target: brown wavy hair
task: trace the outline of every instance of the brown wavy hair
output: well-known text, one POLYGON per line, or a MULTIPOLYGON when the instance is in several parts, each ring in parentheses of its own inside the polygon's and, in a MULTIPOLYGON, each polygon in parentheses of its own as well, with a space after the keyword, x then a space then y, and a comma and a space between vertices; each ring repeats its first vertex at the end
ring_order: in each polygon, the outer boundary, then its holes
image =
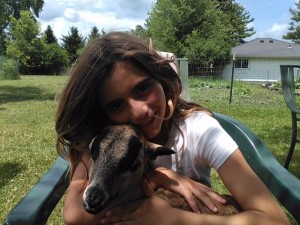
POLYGON ((100 86, 103 79, 111 74, 112 69, 116 62, 123 61, 128 61, 162 84, 167 101, 171 100, 174 107, 174 111, 172 117, 185 118, 191 114, 194 110, 208 110, 196 104, 185 101, 180 96, 182 90, 182 86, 179 75, 174 71, 170 65, 171 59, 165 59, 140 38, 131 35, 124 32, 111 32, 94 40, 85 50, 75 64, 71 72, 69 80, 61 95, 56 118, 57 148, 59 155, 70 160, 71 166, 70 176, 72 177, 77 166, 81 159, 84 152, 92 138, 110 121, 107 116, 100 108, 98 96, 100 86))

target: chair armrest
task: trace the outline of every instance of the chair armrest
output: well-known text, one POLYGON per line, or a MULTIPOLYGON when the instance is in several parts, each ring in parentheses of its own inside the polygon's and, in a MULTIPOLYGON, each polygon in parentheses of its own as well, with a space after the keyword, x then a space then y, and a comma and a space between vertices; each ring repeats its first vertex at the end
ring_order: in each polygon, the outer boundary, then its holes
POLYGON ((282 205, 286 208, 295 219, 300 223, 300 215, 299 211, 300 207, 300 180, 294 176, 277 161, 266 146, 251 130, 241 123, 227 116, 215 112, 215 117, 221 125, 237 143, 245 158, 249 165, 265 184, 282 205))
POLYGON ((3 224, 6 225, 41 225, 45 224, 48 218, 58 202, 64 194, 68 186, 67 175, 69 166, 67 161, 59 157, 58 158, 53 165, 39 181, 25 196, 10 212, 5 220, 3 224))

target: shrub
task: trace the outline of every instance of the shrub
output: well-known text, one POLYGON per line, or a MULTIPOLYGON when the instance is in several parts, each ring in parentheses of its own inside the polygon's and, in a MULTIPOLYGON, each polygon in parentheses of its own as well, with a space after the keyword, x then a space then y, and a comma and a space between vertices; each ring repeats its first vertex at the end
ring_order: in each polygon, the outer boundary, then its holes
POLYGON ((20 79, 18 67, 18 64, 16 60, 5 58, 7 57, 1 56, 0 57, 0 80, 13 80, 20 79))

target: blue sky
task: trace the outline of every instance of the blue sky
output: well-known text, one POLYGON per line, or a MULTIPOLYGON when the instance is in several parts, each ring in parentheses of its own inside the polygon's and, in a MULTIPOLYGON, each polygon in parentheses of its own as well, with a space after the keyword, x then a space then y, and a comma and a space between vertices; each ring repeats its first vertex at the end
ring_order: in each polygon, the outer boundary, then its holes
POLYGON ((282 35, 287 33, 290 20, 291 16, 289 9, 295 7, 295 2, 299 0, 236 0, 236 2, 244 6, 244 7, 250 14, 254 19, 252 26, 256 29, 256 34, 251 37, 250 39, 267 37, 282 40, 282 35))
MULTIPOLYGON (((97 26, 99 30, 104 29, 105 31, 114 30, 125 30, 134 29, 137 24, 143 25, 148 16, 147 13, 151 10, 152 4, 157 0, 45 0, 45 4, 39 18, 43 31, 50 24, 57 38, 61 39, 62 35, 66 35, 72 26, 77 27, 83 36, 87 36, 90 32, 93 26, 97 26)), ((246 40, 267 37, 282 40, 282 35, 286 34, 291 15, 288 9, 295 6, 296 0, 234 0, 245 8, 255 20, 251 25, 256 29, 256 34, 246 40)))

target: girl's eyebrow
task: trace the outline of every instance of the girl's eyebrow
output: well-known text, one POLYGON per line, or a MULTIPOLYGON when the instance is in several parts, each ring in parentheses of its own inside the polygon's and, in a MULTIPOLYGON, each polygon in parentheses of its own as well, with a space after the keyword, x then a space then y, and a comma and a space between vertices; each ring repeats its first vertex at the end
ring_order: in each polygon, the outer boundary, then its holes
POLYGON ((154 80, 152 77, 148 77, 144 79, 139 82, 133 89, 134 90, 139 88, 140 86, 145 84, 146 83, 150 82, 154 80))

